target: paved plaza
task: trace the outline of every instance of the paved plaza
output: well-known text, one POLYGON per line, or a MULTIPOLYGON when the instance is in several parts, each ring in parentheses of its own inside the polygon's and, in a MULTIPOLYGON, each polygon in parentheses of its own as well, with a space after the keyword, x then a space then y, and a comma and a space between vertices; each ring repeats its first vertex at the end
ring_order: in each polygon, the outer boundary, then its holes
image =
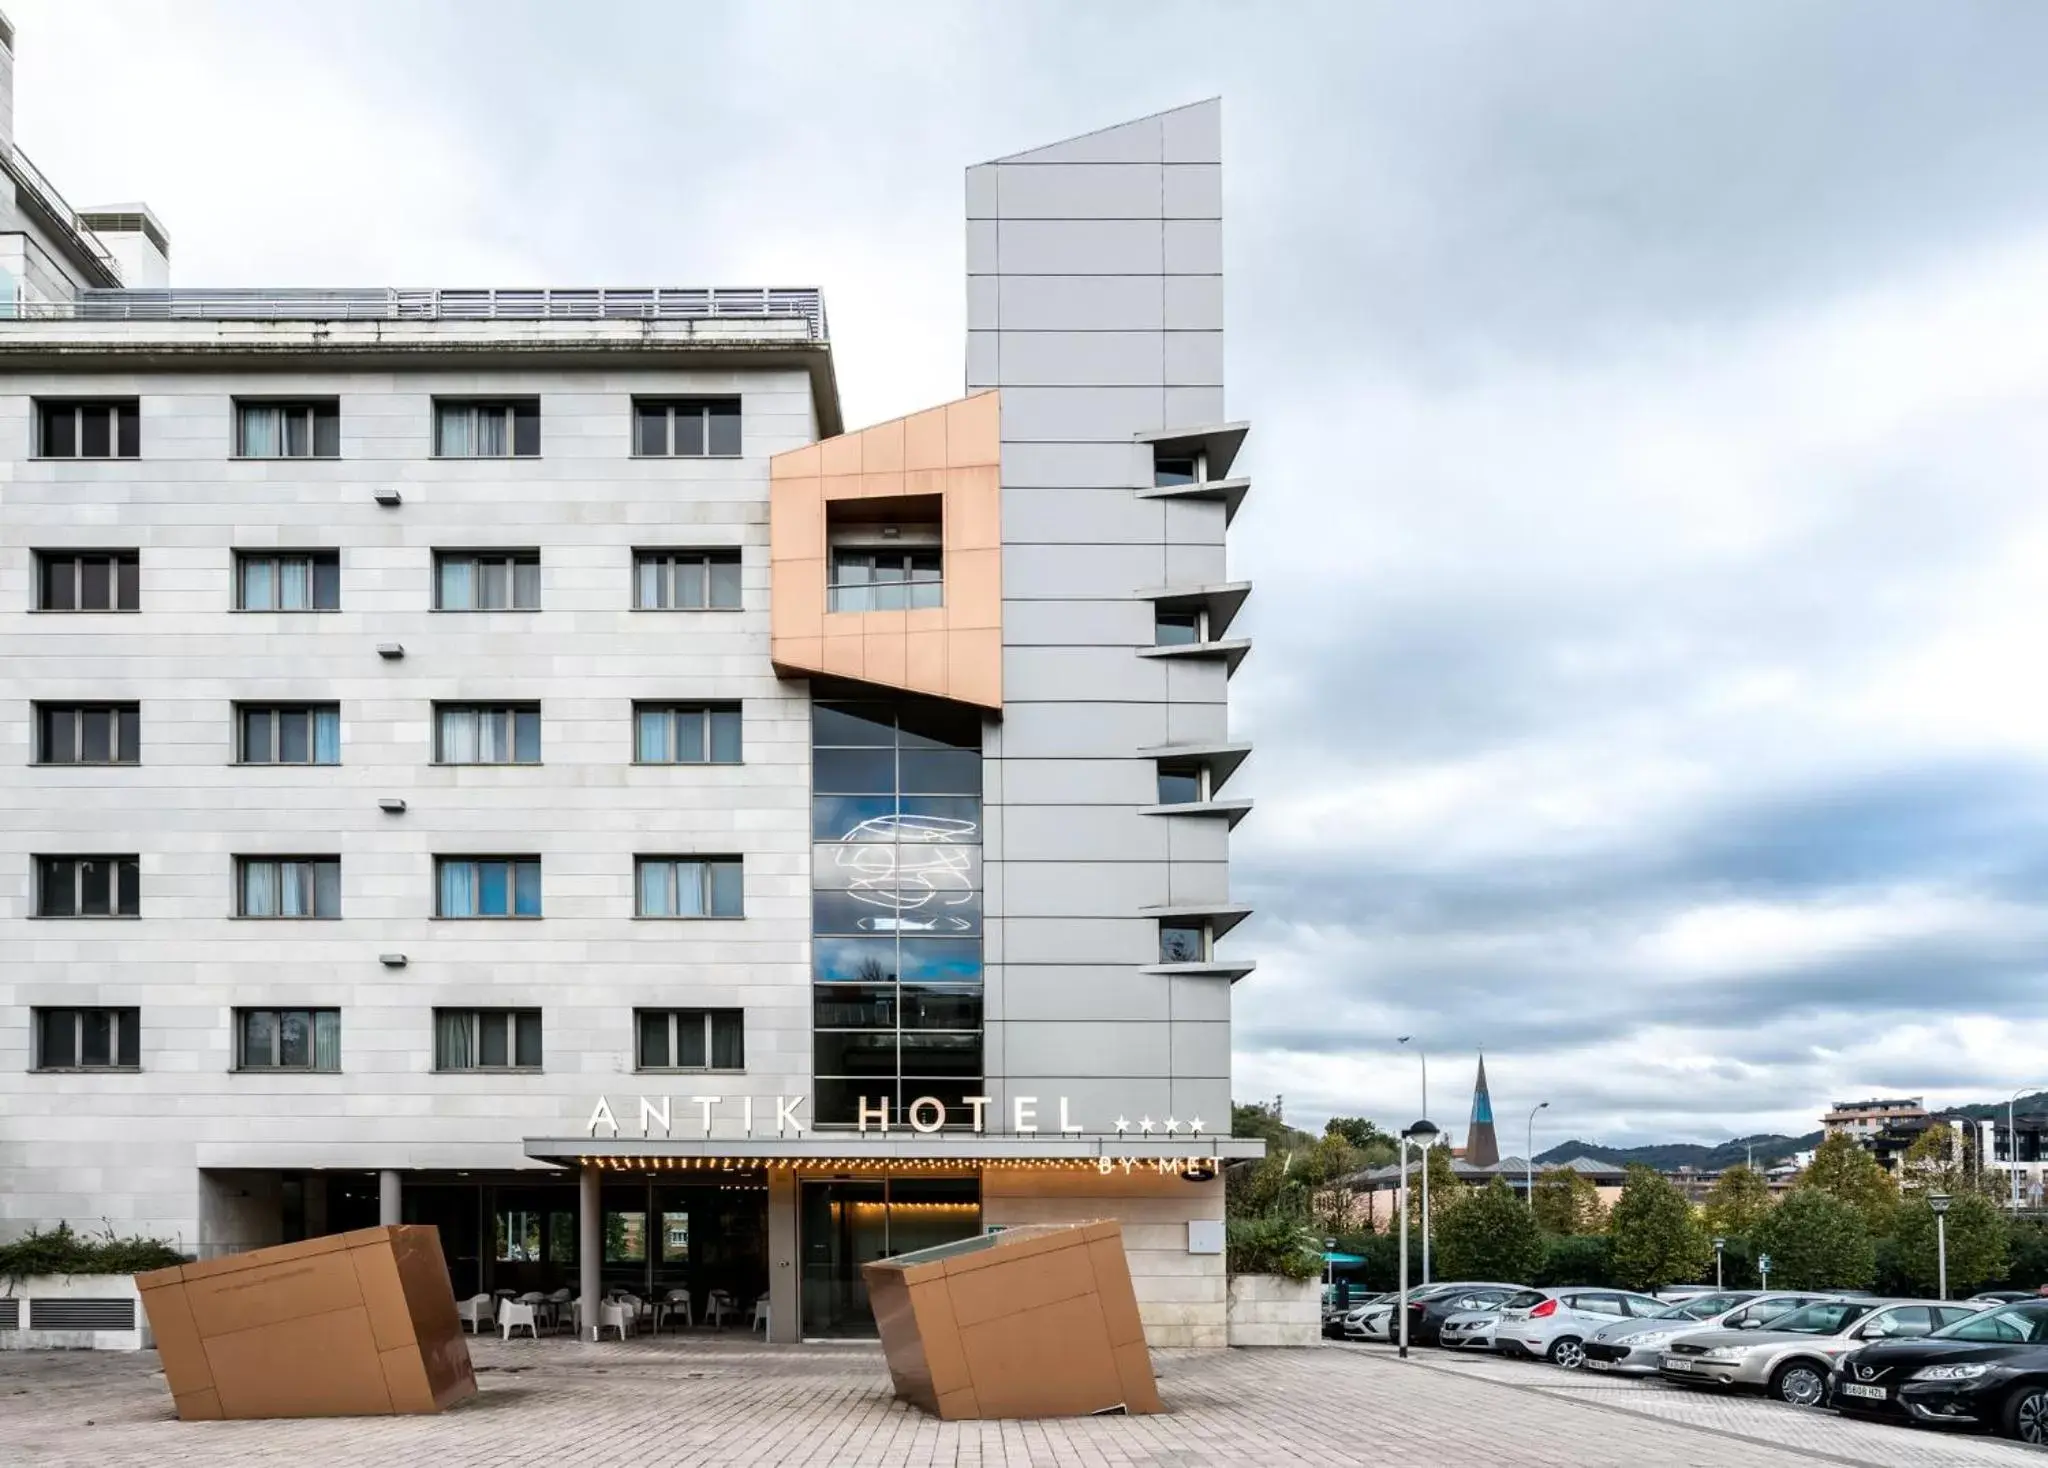
POLYGON ((1565 1468, 1697 1465, 1701 1468, 1770 1468, 1799 1463, 1877 1464, 1881 1468, 1973 1468, 2044 1462, 2039 1453, 2009 1443, 1852 1422, 1755 1400, 1670 1390, 1651 1383, 1569 1374, 1543 1365, 1425 1353, 1404 1364, 1385 1349, 1334 1345, 1318 1350, 1157 1353, 1166 1416, 944 1425, 893 1401, 879 1352, 871 1346, 772 1348, 726 1340, 659 1340, 584 1346, 563 1339, 506 1344, 487 1338, 474 1343, 481 1395, 441 1417, 181 1424, 174 1420, 154 1355, 0 1353, 0 1460, 12 1464, 322 1464, 436 1468, 564 1461, 588 1465, 860 1465, 963 1468, 1273 1465, 1436 1464, 1459 1460, 1565 1468))

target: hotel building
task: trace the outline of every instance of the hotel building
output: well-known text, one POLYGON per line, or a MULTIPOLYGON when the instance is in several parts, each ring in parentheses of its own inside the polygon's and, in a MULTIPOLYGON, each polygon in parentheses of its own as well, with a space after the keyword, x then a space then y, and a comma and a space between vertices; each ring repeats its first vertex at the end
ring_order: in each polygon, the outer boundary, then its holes
POLYGON ((844 424, 824 304, 812 289, 214 290, 170 286, 170 239, 146 206, 72 209, 11 140, 12 32, 0 62, 0 958, 0 1237, 56 1223, 160 1236, 202 1256, 397 1220, 438 1224, 457 1290, 688 1292, 701 1326, 714 1290, 779 1341, 871 1332, 859 1262, 987 1229, 1043 1220, 1121 1218, 1152 1344, 1223 1345, 1222 1162, 1260 1149, 1229 1137, 1231 987, 1252 968, 1216 946, 1246 911, 1229 893, 1229 832, 1244 813, 1227 702, 1246 587, 1226 567, 1227 528, 1248 488, 1223 393, 1220 106, 1211 100, 966 170, 968 363, 962 397, 884 424, 844 424))

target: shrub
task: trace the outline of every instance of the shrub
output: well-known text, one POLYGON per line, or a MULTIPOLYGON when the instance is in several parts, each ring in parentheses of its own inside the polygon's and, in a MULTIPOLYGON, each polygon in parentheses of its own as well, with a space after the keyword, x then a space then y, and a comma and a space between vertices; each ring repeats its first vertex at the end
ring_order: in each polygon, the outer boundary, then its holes
POLYGON ((1539 1286, 1588 1285, 1612 1287, 1611 1241, 1604 1235, 1548 1235, 1543 1239, 1544 1249, 1543 1256, 1530 1283, 1539 1286))
POLYGON ((1869 1287, 1877 1271, 1876 1251, 1861 1208, 1819 1187, 1795 1188, 1758 1226, 1749 1240, 1755 1252, 1772 1256, 1770 1278, 1774 1289, 1857 1289, 1869 1287))
POLYGON ((17 1280, 33 1276, 92 1274, 129 1274, 175 1266, 189 1260, 163 1241, 138 1237, 117 1238, 109 1224, 99 1236, 76 1235, 66 1221, 50 1230, 33 1230, 8 1244, 0 1244, 0 1279, 17 1280))
POLYGON ((1322 1239, 1294 1218, 1272 1217, 1230 1218, 1226 1224, 1227 1266, 1229 1274, 1270 1274, 1300 1280, 1320 1278, 1324 1269, 1322 1239))
POLYGON ((1435 1272, 1443 1279, 1522 1281, 1528 1278, 1545 1255, 1541 1236, 1530 1208, 1512 1192, 1504 1181, 1496 1177, 1488 1187, 1467 1193, 1435 1226, 1435 1272))
POLYGON ((1634 1290, 1656 1290, 1672 1283, 1693 1282, 1712 1269, 1711 1241, 1687 1198, 1669 1181, 1644 1165, 1628 1166, 1622 1193, 1609 1214, 1608 1231, 1612 1246, 1611 1265, 1617 1283, 1634 1290))

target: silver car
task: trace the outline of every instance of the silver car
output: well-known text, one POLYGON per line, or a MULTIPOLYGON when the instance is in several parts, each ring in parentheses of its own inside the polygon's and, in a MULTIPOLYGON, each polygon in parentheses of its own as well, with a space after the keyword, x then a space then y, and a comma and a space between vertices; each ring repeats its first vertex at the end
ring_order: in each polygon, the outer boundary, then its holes
POLYGON ((1789 1404, 1818 1407, 1825 1399, 1833 1360, 1851 1350, 1875 1340, 1923 1337, 1942 1326, 1967 1318, 1984 1307, 1956 1302, 1834 1298, 1820 1301, 1778 1317, 1763 1328, 1746 1330, 1712 1329, 1677 1337, 1662 1351, 1660 1373, 1666 1381, 1761 1390, 1789 1404))
POLYGON ((1496 1332, 1500 1318, 1499 1307, 1456 1312, 1448 1317, 1440 1328, 1439 1345, 1445 1349, 1458 1350, 1491 1351, 1495 1349, 1496 1332))
POLYGON ((1766 1293, 1745 1290, 1695 1295, 1669 1305, 1662 1313, 1645 1320, 1632 1319, 1603 1327, 1583 1343, 1588 1370, 1626 1374, 1653 1374, 1659 1370, 1665 1347, 1677 1337, 1706 1329, 1754 1330, 1781 1315, 1829 1297, 1819 1293, 1766 1293))
POLYGON ((1568 1369, 1576 1369, 1585 1363, 1584 1341, 1605 1327, 1628 1320, 1651 1318, 1666 1308, 1665 1303, 1646 1295, 1601 1288, 1566 1286, 1525 1291, 1504 1303, 1495 1335, 1495 1347, 1500 1354, 1544 1359, 1568 1369))

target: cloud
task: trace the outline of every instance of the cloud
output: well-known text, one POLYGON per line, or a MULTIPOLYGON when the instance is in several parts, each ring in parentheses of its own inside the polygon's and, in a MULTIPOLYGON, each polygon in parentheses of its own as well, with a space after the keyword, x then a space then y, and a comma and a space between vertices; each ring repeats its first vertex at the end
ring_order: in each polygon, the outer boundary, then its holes
POLYGON ((1238 1093, 1288 1092, 1290 1114, 1413 1119, 1420 1079, 1391 1037, 1413 1032, 1436 1056, 1435 1119, 1461 1121, 1473 1050, 1485 1044, 1507 1144, 1537 1099, 1543 1127, 1614 1141, 1806 1130, 1828 1100, 1865 1090, 1978 1100, 2026 1083, 2048 1019, 2048 681, 2036 675, 2047 612, 2048 172, 2038 167, 2048 11, 1988 3, 1568 3, 1512 9, 1374 3, 965 6, 699 5, 361 0, 337 15, 243 0, 8 1, 19 31, 17 137, 78 202, 147 197, 172 229, 175 278, 187 283, 818 284, 826 289, 849 422, 879 420, 958 391, 964 318, 961 168, 972 162, 1216 92, 1226 96, 1230 411, 1256 423, 1230 569, 1257 582, 1232 718, 1258 751, 1233 785, 1259 802, 1236 836, 1238 889, 1260 912, 1228 941, 1261 966, 1235 993, 1238 1093))

